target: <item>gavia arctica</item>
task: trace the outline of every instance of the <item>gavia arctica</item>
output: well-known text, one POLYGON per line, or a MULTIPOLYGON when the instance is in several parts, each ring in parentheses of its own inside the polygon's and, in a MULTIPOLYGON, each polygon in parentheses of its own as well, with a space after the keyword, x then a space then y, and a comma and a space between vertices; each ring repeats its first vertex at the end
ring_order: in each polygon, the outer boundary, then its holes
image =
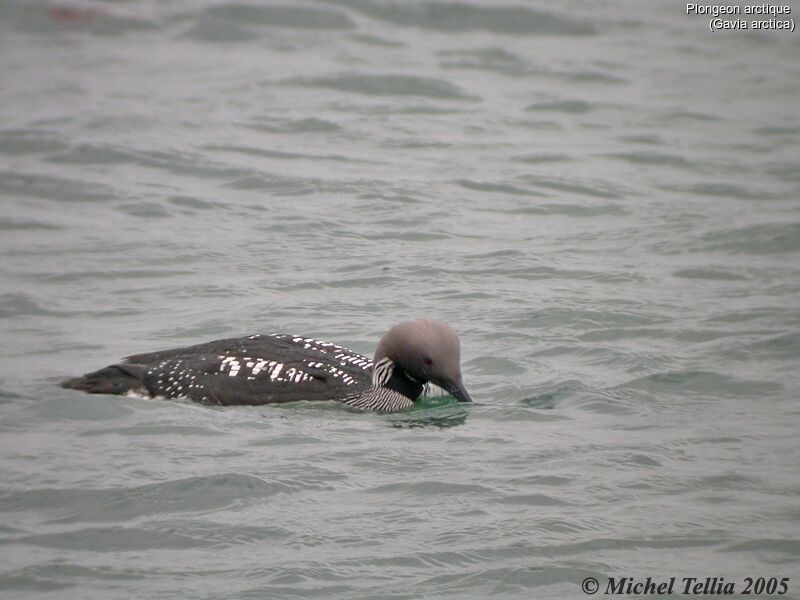
POLYGON ((62 383, 63 387, 92 393, 134 395, 172 399, 182 398, 208 404, 229 405, 256 405, 304 400, 333 400, 358 409, 387 412, 395 412, 412 407, 421 394, 426 383, 431 382, 449 392, 460 402, 471 402, 460 373, 460 346, 458 336, 447 324, 435 320, 417 319, 396 324, 380 339, 373 360, 335 344, 306 337, 283 334, 257 335, 241 338, 224 339, 187 347, 129 356, 119 363, 62 383))

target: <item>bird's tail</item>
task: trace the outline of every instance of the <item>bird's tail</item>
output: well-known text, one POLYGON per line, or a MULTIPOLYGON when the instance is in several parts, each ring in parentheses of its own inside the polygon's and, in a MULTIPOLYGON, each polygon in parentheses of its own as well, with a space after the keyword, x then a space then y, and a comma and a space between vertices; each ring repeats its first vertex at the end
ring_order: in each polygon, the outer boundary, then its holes
POLYGON ((86 374, 80 377, 69 379, 61 383, 62 388, 73 389, 96 394, 112 394, 123 395, 132 391, 140 393, 147 393, 143 380, 144 369, 137 365, 128 364, 122 365, 117 364, 108 366, 94 372, 86 374))

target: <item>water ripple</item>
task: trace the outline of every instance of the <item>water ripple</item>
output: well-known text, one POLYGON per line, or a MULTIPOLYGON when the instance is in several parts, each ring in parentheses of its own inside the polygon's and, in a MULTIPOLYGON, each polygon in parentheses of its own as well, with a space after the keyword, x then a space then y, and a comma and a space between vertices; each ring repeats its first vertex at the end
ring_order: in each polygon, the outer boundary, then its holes
POLYGON ((145 516, 191 512, 203 512, 233 505, 239 502, 267 497, 292 490, 284 484, 270 483, 248 475, 230 473, 204 477, 194 477, 123 489, 37 489, 21 491, 5 491, 0 496, 0 509, 11 512, 34 511, 48 516, 48 522, 57 523, 108 522, 129 521, 145 516), (186 502, 187 497, 195 498, 191 504, 186 502))
POLYGON ((517 35, 570 35, 579 36, 590 35, 595 32, 594 27, 590 24, 549 12, 514 6, 499 6, 487 7, 459 2, 445 2, 427 1, 400 5, 370 0, 347 0, 343 4, 374 18, 385 20, 398 25, 419 27, 447 31, 464 31, 483 30, 497 33, 517 35))
POLYGON ((466 94, 455 85, 447 81, 433 78, 408 75, 390 74, 342 74, 334 76, 303 78, 292 80, 295 84, 300 85, 335 89, 340 91, 375 96, 416 96, 440 99, 459 100, 474 100, 475 98, 466 94))
POLYGON ((209 7, 203 12, 207 15, 237 22, 243 25, 261 25, 278 28, 325 30, 351 29, 354 25, 347 15, 341 11, 312 6, 270 5, 229 3, 209 7))

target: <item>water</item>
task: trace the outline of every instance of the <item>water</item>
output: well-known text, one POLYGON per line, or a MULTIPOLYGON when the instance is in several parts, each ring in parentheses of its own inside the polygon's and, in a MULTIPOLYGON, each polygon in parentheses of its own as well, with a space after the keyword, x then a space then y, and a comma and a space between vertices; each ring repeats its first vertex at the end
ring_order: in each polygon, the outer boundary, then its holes
POLYGON ((797 443, 800 340, 800 145, 798 33, 708 32, 708 18, 684 15, 681 4, 386 2, 223 3, 130 1, 90 3, 3 2, 0 6, 0 446, 0 596, 10 598, 579 598, 584 577, 724 577, 741 591, 745 577, 791 577, 787 597, 800 597, 800 448, 797 443), (388 416, 353 414, 331 406, 211 408, 188 404, 83 395, 58 388, 56 382, 134 353, 259 332, 296 332, 331 340, 368 354, 389 325, 414 315, 444 319, 462 334, 465 381, 477 404, 388 416))

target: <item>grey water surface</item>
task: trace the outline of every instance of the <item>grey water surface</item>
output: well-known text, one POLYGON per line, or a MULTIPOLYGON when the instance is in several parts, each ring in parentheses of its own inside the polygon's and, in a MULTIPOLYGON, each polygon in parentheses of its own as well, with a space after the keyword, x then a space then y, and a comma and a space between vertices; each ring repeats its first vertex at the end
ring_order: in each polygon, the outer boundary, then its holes
POLYGON ((682 3, 390 0, 4 2, 0 13, 0 597, 50 599, 583 598, 582 579, 724 577, 740 594, 746 577, 790 577, 788 597, 800 598, 800 32, 708 31, 708 17, 686 15, 682 3), (260 332, 299 333, 335 341, 368 355, 391 324, 418 315, 446 320, 461 334, 465 383, 477 402, 390 415, 360 414, 322 405, 214 408, 185 403, 86 395, 58 388, 57 382, 135 353, 260 332))

